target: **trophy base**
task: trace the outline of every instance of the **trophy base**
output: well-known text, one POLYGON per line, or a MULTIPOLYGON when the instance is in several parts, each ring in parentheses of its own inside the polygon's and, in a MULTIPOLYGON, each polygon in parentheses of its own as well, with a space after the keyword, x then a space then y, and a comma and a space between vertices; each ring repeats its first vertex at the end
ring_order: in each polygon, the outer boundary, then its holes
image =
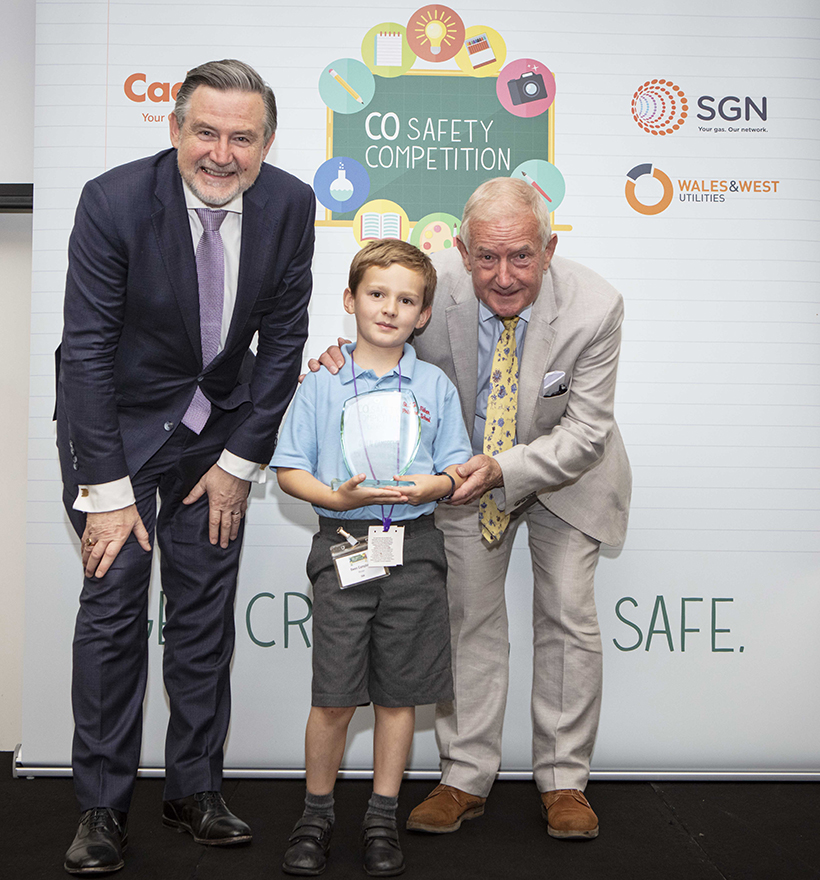
MULTIPOLYGON (((412 486, 416 484, 413 481, 405 480, 387 480, 365 479, 359 486, 370 488, 395 488, 405 486, 412 486)), ((337 491, 341 485, 348 481, 348 479, 340 479, 339 478, 331 480, 331 487, 332 491, 337 491)))

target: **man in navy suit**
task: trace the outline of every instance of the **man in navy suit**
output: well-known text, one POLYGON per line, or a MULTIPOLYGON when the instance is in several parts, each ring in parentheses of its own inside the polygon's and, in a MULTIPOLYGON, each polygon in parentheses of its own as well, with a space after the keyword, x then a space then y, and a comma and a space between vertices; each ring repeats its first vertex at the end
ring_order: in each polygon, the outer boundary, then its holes
POLYGON ((229 667, 234 645, 233 607, 244 516, 251 482, 263 482, 280 421, 294 391, 307 332, 316 203, 308 185, 263 162, 276 136, 276 103, 272 92, 251 67, 234 60, 206 63, 188 73, 169 118, 172 149, 109 171, 85 185, 70 241, 62 342, 58 355, 57 435, 67 512, 81 540, 85 576, 75 634, 72 695, 75 723, 72 769, 82 818, 64 865, 69 874, 96 873, 121 869, 127 841, 126 820, 140 755, 143 699, 147 672, 147 598, 154 533, 161 549, 161 573, 166 602, 163 671, 170 703, 162 824, 189 833, 202 845, 225 845, 251 841, 250 827, 230 812, 221 795, 223 748, 230 716, 229 667), (258 332, 255 357, 249 346, 258 332))

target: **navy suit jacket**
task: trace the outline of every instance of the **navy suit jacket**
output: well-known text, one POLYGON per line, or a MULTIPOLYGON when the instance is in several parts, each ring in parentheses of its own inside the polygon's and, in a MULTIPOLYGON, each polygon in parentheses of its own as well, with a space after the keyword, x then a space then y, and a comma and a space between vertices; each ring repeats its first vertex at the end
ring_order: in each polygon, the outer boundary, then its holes
POLYGON ((198 384, 215 407, 230 415, 219 420, 226 449, 247 460, 265 463, 271 459, 278 427, 295 388, 308 328, 307 307, 311 291, 315 201, 310 187, 283 171, 264 163, 255 184, 244 194, 240 264, 236 302, 225 347, 207 367, 202 366, 196 263, 183 189, 174 149, 114 169, 85 184, 70 240, 62 343, 58 353, 57 421, 62 469, 67 483, 98 484, 133 475, 159 449, 182 418, 198 384), (258 331, 256 358, 248 347, 258 331))

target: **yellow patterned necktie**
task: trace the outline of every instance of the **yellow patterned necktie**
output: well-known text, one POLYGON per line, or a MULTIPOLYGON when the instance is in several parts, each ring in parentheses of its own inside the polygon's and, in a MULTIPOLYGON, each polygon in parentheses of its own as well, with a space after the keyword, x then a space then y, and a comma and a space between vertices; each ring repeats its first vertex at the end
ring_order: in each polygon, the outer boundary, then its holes
MULTIPOLYGON (((492 456, 513 447, 515 438, 517 406, 519 365, 516 350, 515 330, 519 316, 503 319, 504 329, 494 351, 490 377, 490 393, 487 405, 483 449, 485 454, 492 456)), ((479 521, 482 535, 491 545, 503 536, 511 517, 500 511, 493 496, 494 489, 483 494, 479 503, 479 521)))

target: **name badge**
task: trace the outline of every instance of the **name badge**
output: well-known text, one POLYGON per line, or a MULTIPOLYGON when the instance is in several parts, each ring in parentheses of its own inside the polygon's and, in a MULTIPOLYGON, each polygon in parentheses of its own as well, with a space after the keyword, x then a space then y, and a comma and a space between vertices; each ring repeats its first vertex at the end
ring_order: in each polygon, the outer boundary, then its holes
POLYGON ((362 538, 352 547, 349 542, 331 546, 331 552, 340 589, 345 589, 369 581, 390 576, 387 568, 381 565, 371 563, 367 540, 362 538))

